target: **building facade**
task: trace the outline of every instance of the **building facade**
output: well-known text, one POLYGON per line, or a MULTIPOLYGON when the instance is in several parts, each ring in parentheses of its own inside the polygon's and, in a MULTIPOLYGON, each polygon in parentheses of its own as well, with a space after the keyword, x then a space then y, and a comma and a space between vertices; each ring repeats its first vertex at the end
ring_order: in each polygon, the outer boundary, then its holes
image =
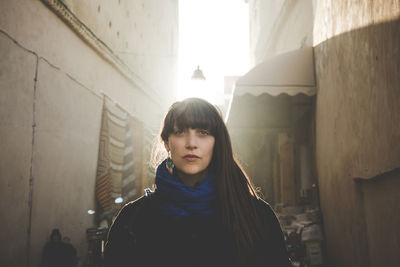
MULTIPOLYGON (((99 168, 99 152, 102 145, 101 132, 103 128, 104 106, 108 105, 109 110, 118 110, 120 117, 113 117, 112 122, 120 122, 120 128, 113 127, 113 132, 131 126, 125 135, 132 139, 125 143, 121 139, 122 147, 131 147, 133 151, 126 150, 117 152, 143 159, 132 167, 136 174, 128 179, 136 179, 136 191, 139 195, 147 182, 148 165, 149 147, 155 134, 159 129, 162 116, 173 99, 177 66, 178 30, 178 1, 115 1, 35 0, 9 1, 0 2, 0 160, 0 218, 4 227, 0 232, 1 245, 0 266, 39 266, 43 247, 53 228, 59 228, 62 234, 71 238, 71 243, 77 248, 79 257, 84 262, 88 247, 86 229, 97 226, 95 216, 88 214, 88 210, 96 210, 96 198, 97 172, 99 168)), ((118 151, 118 143, 113 147, 118 151)))
POLYGON ((274 1, 249 0, 251 28, 250 39, 252 61, 255 65, 274 55, 309 46, 313 47, 316 84, 317 88, 315 103, 314 140, 315 165, 324 229, 326 261, 324 266, 397 266, 399 262, 400 234, 398 227, 400 220, 400 210, 398 206, 400 182, 400 74, 400 2, 396 0, 389 1, 274 1))

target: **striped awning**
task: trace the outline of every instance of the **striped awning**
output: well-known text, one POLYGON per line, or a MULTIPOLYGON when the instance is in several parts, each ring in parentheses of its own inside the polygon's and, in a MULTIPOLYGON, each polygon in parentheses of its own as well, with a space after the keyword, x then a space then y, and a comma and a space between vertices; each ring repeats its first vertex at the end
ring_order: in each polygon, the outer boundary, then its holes
POLYGON ((312 47, 307 47, 274 56, 257 65, 247 73, 236 81, 234 92, 234 96, 240 96, 246 94, 257 96, 264 93, 274 96, 282 94, 287 94, 291 96, 302 93, 306 95, 311 96, 316 94, 316 88, 313 58, 313 51, 312 47))

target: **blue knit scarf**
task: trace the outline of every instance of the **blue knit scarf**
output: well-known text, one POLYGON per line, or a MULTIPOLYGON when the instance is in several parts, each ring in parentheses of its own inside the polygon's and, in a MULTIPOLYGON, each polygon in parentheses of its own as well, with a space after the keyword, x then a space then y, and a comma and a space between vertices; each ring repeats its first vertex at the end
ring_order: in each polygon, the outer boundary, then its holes
POLYGON ((156 187, 156 191, 162 201, 161 207, 164 214, 172 215, 174 217, 182 217, 190 215, 209 215, 214 212, 215 192, 215 173, 212 167, 209 167, 208 173, 205 178, 194 186, 185 185, 173 173, 171 176, 166 167, 165 160, 158 166, 155 181, 156 187))

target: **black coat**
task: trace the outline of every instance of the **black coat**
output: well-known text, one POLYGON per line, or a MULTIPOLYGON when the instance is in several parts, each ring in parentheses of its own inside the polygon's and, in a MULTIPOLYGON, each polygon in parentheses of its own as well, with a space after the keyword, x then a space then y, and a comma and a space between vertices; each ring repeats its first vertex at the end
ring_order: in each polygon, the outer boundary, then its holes
MULTIPOLYGON (((216 216, 189 216, 177 219, 161 214, 158 195, 155 193, 150 196, 141 198, 125 205, 110 228, 104 253, 105 267, 137 266, 168 266, 181 267, 202 266, 206 267, 219 266, 241 266, 234 252, 234 243, 231 236, 222 225, 221 220, 216 216)), ((260 211, 264 213, 270 238, 257 245, 253 255, 246 260, 245 266, 261 266, 286 267, 290 265, 281 229, 278 221, 270 206, 265 202, 260 200, 260 211)))

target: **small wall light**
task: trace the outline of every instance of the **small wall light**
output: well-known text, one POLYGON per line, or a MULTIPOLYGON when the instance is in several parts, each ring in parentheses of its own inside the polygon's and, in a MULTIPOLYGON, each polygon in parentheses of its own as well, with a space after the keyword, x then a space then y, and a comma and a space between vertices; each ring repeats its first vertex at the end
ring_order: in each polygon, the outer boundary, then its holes
POLYGON ((200 69, 198 65, 197 67, 198 68, 194 71, 191 79, 194 80, 204 80, 206 79, 203 73, 200 69))

